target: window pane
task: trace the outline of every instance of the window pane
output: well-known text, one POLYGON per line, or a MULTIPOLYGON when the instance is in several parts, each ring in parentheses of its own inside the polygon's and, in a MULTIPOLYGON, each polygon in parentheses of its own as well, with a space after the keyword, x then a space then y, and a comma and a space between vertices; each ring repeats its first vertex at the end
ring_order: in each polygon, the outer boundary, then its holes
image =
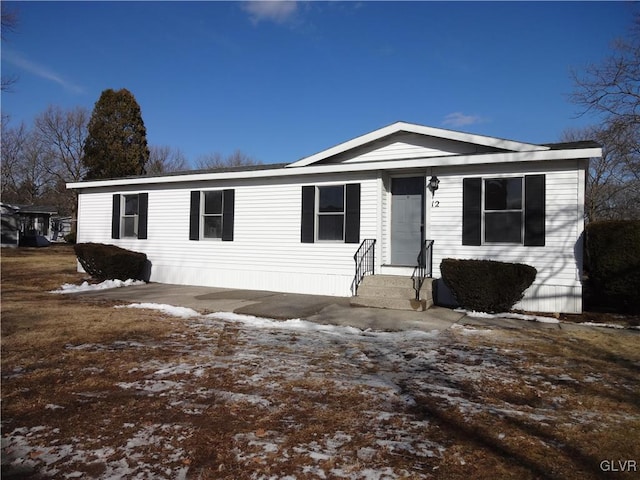
POLYGON ((205 199, 204 206, 204 214, 222 214, 222 191, 213 191, 211 192, 204 192, 205 199))
POLYGON ((490 179, 485 180, 485 210, 497 210, 522 209, 522 180, 519 176, 518 178, 490 179))
POLYGON ((319 187, 319 212, 344 212, 344 186, 319 187))
POLYGON ((203 219, 203 234, 204 238, 222 238, 222 216, 204 216, 203 219))
POLYGON ((485 242, 491 242, 522 243, 522 212, 493 212, 491 213, 485 213, 485 242))
POLYGON ((343 234, 344 226, 344 215, 318 215, 318 240, 343 240, 344 238, 343 234))
POLYGON ((410 177, 408 178, 400 177, 398 178, 392 178, 391 189, 392 195, 420 195, 424 192, 425 186, 425 177, 410 177))
POLYGON ((127 195, 123 198, 125 198, 125 215, 138 215, 138 195, 127 195))
POLYGON ((137 237, 137 223, 138 217, 137 216, 123 217, 123 235, 126 237, 137 237))

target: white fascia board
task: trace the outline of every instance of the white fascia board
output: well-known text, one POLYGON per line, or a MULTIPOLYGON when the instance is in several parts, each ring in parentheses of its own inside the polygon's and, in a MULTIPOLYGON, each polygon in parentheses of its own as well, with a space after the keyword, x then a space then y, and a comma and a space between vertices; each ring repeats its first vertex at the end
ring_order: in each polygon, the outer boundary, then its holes
POLYGON ((444 166, 460 166, 505 163, 564 160, 600 157, 602 153, 601 148, 585 148, 583 149, 551 150, 528 152, 514 152, 481 154, 447 157, 435 157, 401 160, 391 160, 380 162, 369 162, 345 164, 337 164, 310 166, 291 169, 284 167, 280 169, 244 171, 240 172, 200 173, 159 177, 146 177, 104 180, 71 183, 67 183, 67 189, 87 189, 104 187, 127 186, 136 186, 193 182, 203 181, 236 180, 277 177, 301 176, 315 174, 361 172, 383 170, 392 170, 411 169, 444 166))
POLYGON ((330 157, 370 143, 400 132, 412 133, 485 146, 506 150, 517 151, 538 151, 549 150, 550 147, 479 135, 425 126, 403 122, 397 122, 393 124, 363 135, 287 165, 285 168, 296 168, 310 165, 330 157))

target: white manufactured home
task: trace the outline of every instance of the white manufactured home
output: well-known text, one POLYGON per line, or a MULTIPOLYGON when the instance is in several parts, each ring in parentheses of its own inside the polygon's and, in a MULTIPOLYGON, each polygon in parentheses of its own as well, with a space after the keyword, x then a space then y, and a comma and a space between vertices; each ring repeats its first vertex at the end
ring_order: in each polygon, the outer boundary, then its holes
POLYGON ((451 303, 451 295, 441 284, 439 266, 443 258, 487 259, 530 264, 538 270, 537 278, 516 308, 542 312, 580 312, 583 304, 581 283, 583 214, 588 159, 601 156, 601 148, 592 142, 539 145, 398 122, 292 163, 210 171, 80 182, 67 185, 79 192, 77 242, 109 243, 146 254, 151 264, 150 280, 155 282, 339 296, 362 295, 357 289, 362 278, 409 278, 418 291, 416 298, 427 296, 419 290, 423 277, 433 277, 438 285, 436 303, 451 303))

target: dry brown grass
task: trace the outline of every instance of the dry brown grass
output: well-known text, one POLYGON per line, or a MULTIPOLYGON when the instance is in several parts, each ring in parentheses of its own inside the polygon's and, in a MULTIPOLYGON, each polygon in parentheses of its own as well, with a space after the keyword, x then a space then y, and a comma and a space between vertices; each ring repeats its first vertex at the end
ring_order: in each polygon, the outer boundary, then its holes
POLYGON ((66 282, 80 283, 71 248, 59 245, 48 249, 2 250, 2 382, 3 478, 37 478, 45 474, 61 479, 75 471, 87 479, 114 476, 114 465, 125 462, 133 472, 157 478, 171 478, 187 471, 187 478, 322 478, 366 478, 377 473, 382 478, 522 479, 633 478, 639 473, 607 473, 600 470, 601 460, 635 460, 640 466, 640 334, 628 331, 598 330, 449 331, 421 344, 404 342, 395 351, 386 343, 366 344, 366 339, 328 340, 324 337, 305 338, 305 333, 259 332, 238 324, 219 321, 201 322, 176 319, 152 311, 114 308, 114 304, 47 293, 66 282))

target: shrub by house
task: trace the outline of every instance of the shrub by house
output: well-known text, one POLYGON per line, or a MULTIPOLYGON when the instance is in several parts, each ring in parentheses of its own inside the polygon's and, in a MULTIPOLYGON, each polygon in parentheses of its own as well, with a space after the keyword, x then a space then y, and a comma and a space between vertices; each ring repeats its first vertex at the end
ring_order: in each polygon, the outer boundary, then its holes
POLYGON ((523 298, 524 292, 535 280, 537 270, 532 266, 516 263, 509 263, 486 260, 461 260, 448 258, 443 260, 440 267, 443 280, 461 306, 466 309, 484 312, 504 312, 510 310, 517 302, 523 298))
POLYGON ((73 246, 74 250, 79 261, 85 271, 94 278, 101 281, 112 279, 118 279, 122 280, 133 279, 142 279, 142 275, 147 259, 146 254, 132 251, 112 245, 97 243, 80 243, 73 246))
POLYGON ((591 223, 586 228, 587 270, 593 303, 613 311, 636 313, 640 312, 640 221, 604 221, 591 223))

